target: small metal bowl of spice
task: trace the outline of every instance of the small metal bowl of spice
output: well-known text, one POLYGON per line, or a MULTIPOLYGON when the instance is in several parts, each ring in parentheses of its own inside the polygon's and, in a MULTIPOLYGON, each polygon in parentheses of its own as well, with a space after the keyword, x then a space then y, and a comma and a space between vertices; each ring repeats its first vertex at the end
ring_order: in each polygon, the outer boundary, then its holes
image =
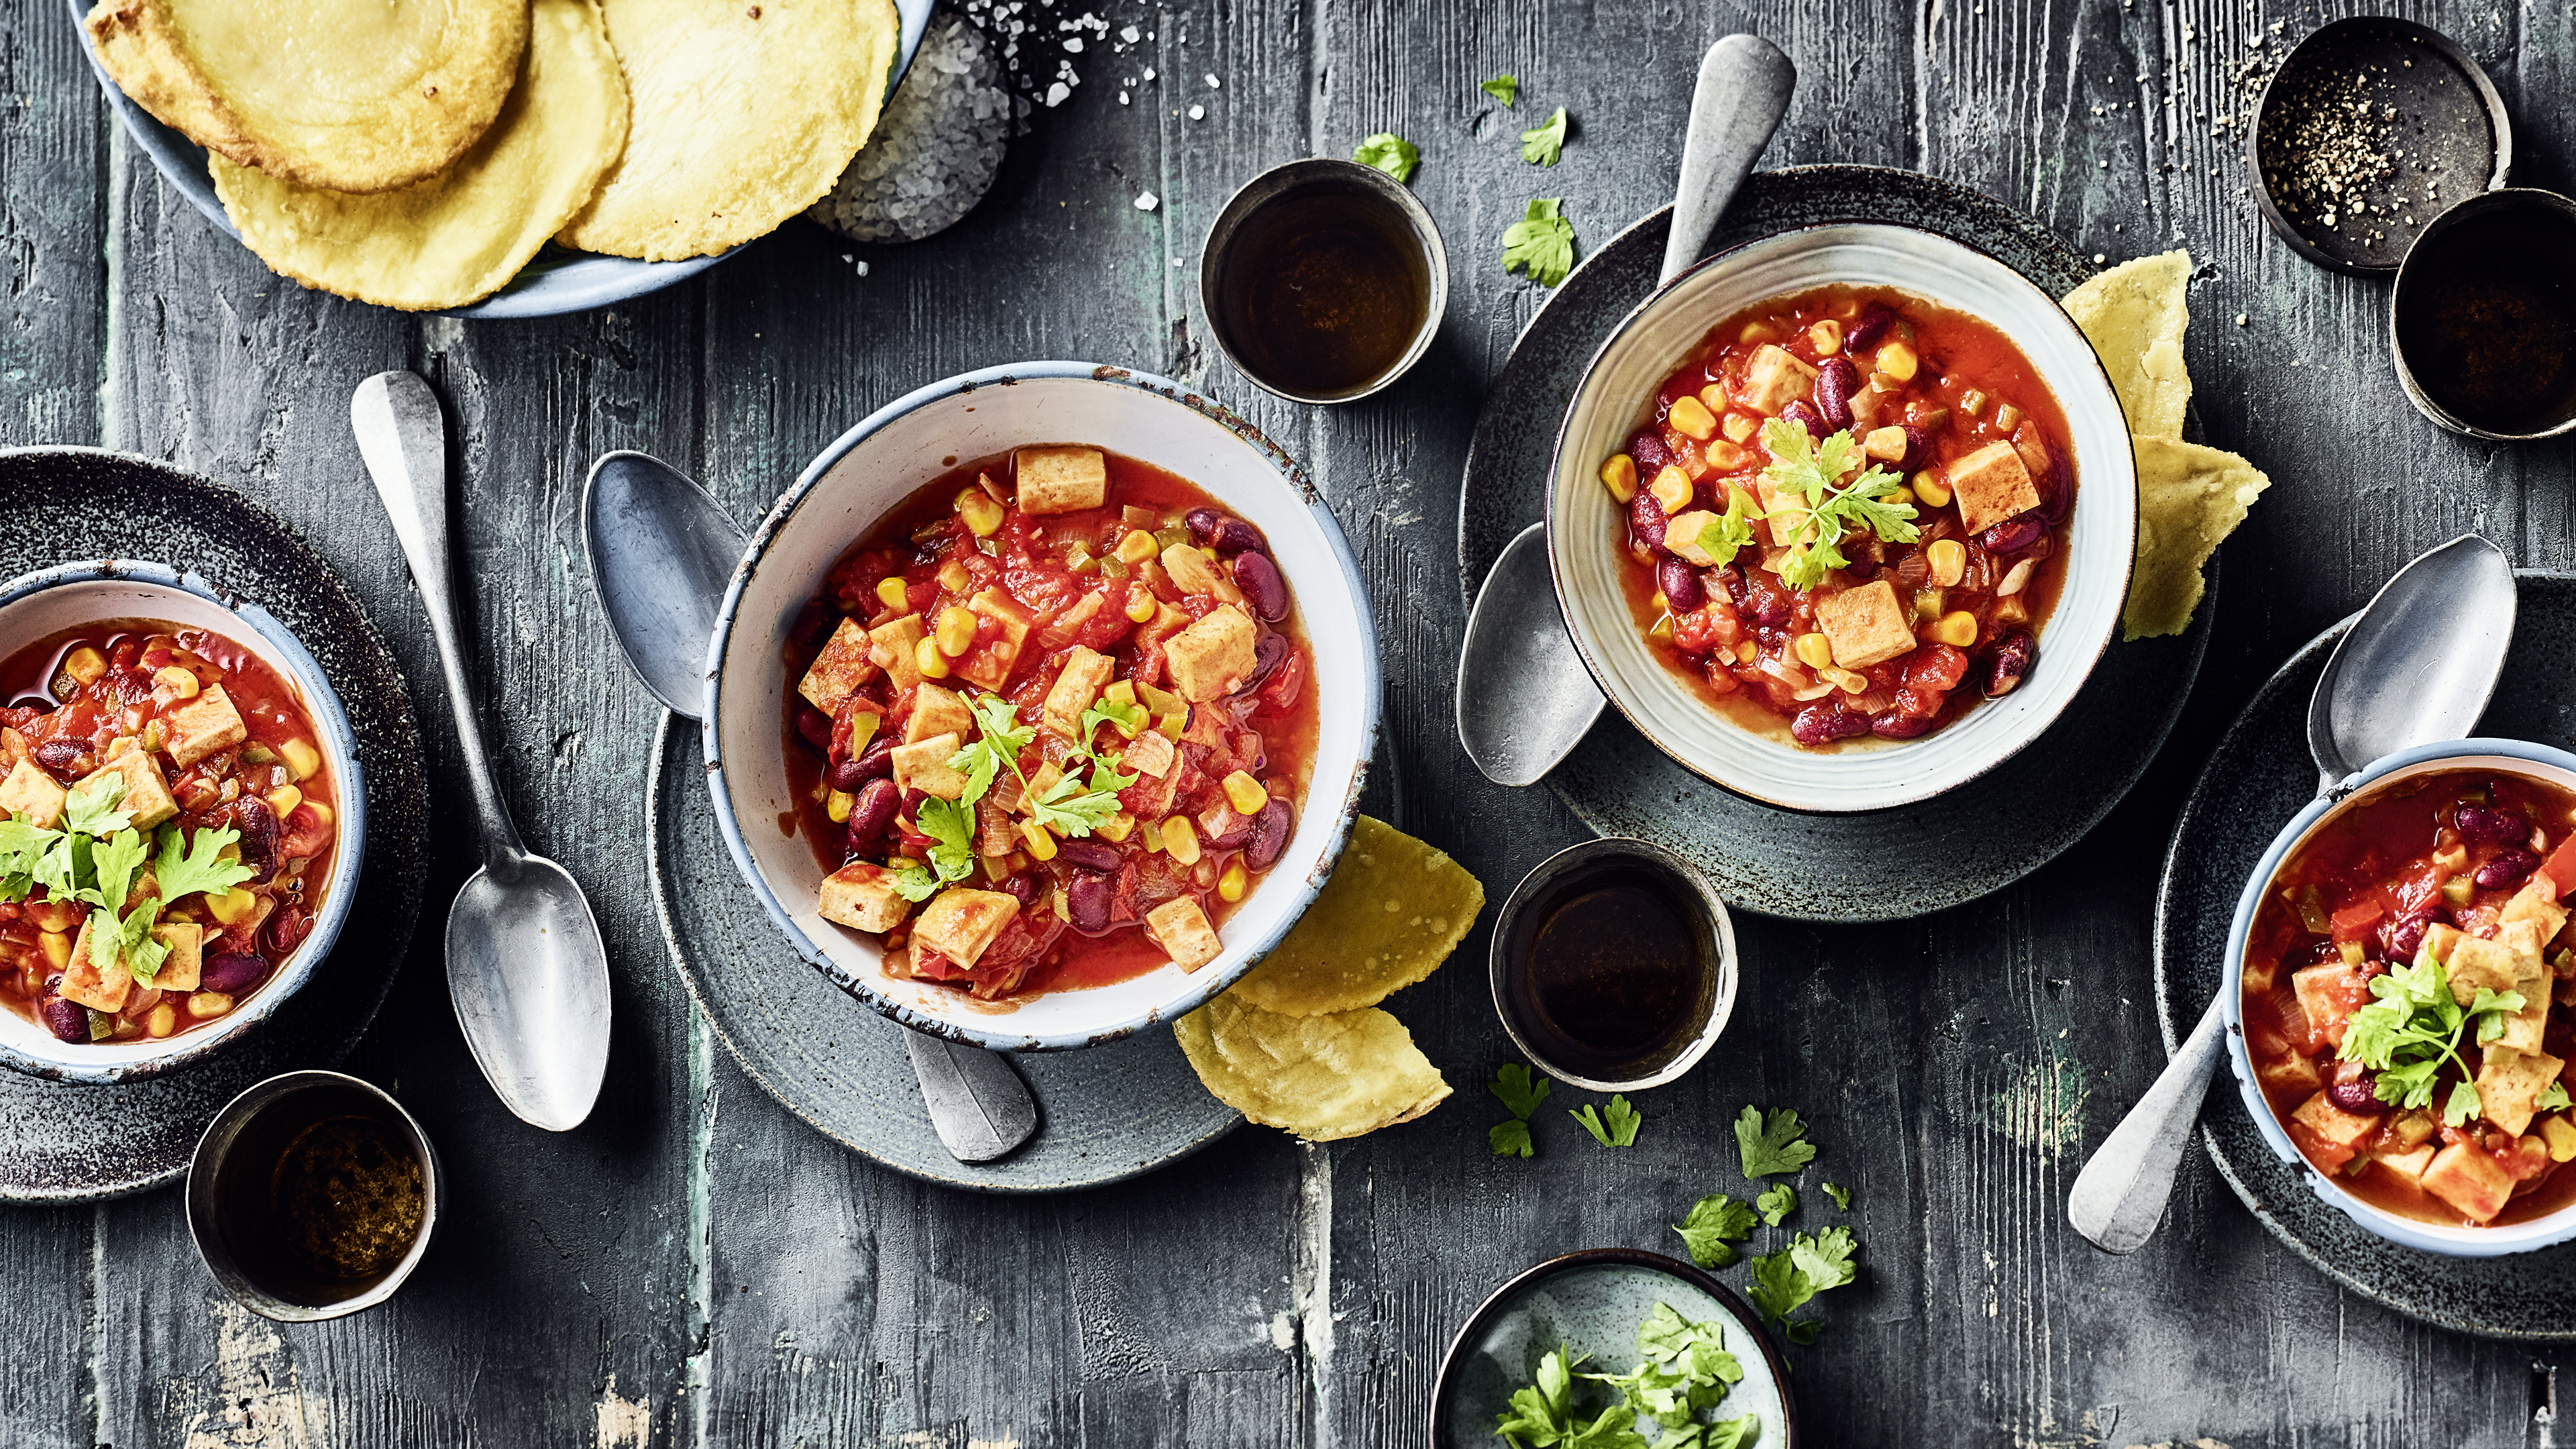
POLYGON ((2305 258, 2331 269, 2361 276, 2391 274, 2434 217, 2456 201, 2503 185, 2512 161, 2511 124, 2499 92, 2473 58, 2450 39, 2418 23, 2387 16, 2358 16, 2332 22, 2311 33, 2287 54, 2262 91, 2246 141, 2248 168, 2265 216, 2274 230, 2305 258))
POLYGON ((237 1300, 260 1315, 283 1321, 319 1321, 362 1311, 390 1298, 427 1252, 437 1219, 441 1180, 436 1155, 416 1121, 392 1097, 368 1083, 336 1072, 309 1070, 273 1077, 251 1087, 219 1113, 201 1139, 187 1177, 187 1213, 192 1236, 213 1277, 237 1300))
POLYGON ((2399 272, 2391 303, 2392 350, 2402 388, 2419 411, 2442 427, 2472 437, 2510 442, 2576 433, 2576 200, 2545 190, 2509 187, 2465 200, 2439 216, 2410 250, 2399 272))

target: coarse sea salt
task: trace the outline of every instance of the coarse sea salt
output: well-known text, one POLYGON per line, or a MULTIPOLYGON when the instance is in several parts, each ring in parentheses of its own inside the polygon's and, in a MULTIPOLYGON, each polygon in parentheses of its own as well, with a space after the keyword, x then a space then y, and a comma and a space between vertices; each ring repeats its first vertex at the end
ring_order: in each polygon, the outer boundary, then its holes
POLYGON ((1159 204, 1159 198, 1152 192, 1146 191, 1136 197, 1133 204, 1136 209, 1140 211, 1150 212, 1156 209, 1159 204))

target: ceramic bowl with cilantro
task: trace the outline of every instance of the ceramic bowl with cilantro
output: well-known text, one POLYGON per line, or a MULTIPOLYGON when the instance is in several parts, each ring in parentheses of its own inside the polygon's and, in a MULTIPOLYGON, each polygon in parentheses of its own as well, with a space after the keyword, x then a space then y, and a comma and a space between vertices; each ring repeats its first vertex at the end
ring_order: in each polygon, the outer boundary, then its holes
POLYGON ((2235 919, 2226 1001, 2230 1051, 2249 1110, 2276 1154, 2306 1172, 2318 1194, 2379 1235, 2440 1254, 2486 1255, 2536 1248, 2576 1235, 2576 1119, 2567 1078, 2576 1055, 2576 945, 2568 914, 2576 899, 2576 756, 2519 741, 2472 740, 2407 751, 2373 765, 2344 799, 2314 803, 2284 831, 2249 884, 2235 919))
POLYGON ((309 655, 267 614, 156 564, 53 569, 0 588, 0 1055, 20 1070, 79 1081, 116 1081, 173 1067, 248 1029, 297 989, 336 935, 346 907, 336 879, 358 863, 356 785, 346 721, 309 655))
POLYGON ((1551 559, 1574 638, 1611 698, 1665 752, 1719 784, 1791 808, 1862 811, 1925 798, 1980 774, 2036 736, 2080 687, 2117 621, 2135 538, 2135 473, 2121 411, 2090 348, 2053 299, 1991 258, 1930 234, 1892 226, 1834 226, 1775 237, 1708 260, 1632 314, 1594 360, 1561 433, 1549 511, 1551 559))

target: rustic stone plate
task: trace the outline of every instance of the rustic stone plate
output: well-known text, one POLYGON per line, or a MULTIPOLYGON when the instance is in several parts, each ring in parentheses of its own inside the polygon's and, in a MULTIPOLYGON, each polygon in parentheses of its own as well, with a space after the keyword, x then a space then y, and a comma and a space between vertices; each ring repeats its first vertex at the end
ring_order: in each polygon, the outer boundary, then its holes
POLYGON ((343 703, 357 739, 367 805, 366 857, 346 932, 309 981, 265 1023, 207 1059, 157 1077, 113 1085, 73 1085, 0 1070, 0 1201, 75 1201, 117 1196, 154 1187, 182 1176, 204 1126, 239 1092, 270 1075, 339 1064, 374 1017, 411 939, 428 865, 427 789, 418 730, 399 668, 354 598, 312 548, 280 521, 231 491, 192 473, 139 456, 76 447, 0 450, 0 578, 71 560, 128 557, 166 562, 254 600, 289 628, 313 655, 343 703))
MULTIPOLYGON (((1852 922, 1906 919, 1974 900, 2023 878, 2083 836, 2132 786, 2163 743, 2198 672, 2210 632, 2218 569, 2209 565, 2210 588, 2188 632, 2171 638, 2109 644, 2084 688, 2046 732, 2010 759, 1962 788, 1910 806, 1861 814, 1801 814, 1755 802, 1705 782, 1665 756, 1612 710, 1546 782, 1597 833, 1648 839, 1700 864, 1732 907, 1806 921, 1852 922)), ((1460 505, 1460 579, 1469 601, 1505 545, 1542 514, 1558 426, 1587 362, 1610 331, 1656 287, 1670 209, 1655 212, 1603 244, 1570 275, 1527 327, 1488 397, 1470 444, 1460 505)), ((1985 196, 1923 174, 1871 167, 1817 166, 1754 174, 1718 223, 1711 251, 1793 228, 1834 221, 1887 221, 1924 228, 1983 250, 2058 296, 2093 274, 2093 265, 2041 224, 1985 196)))
MULTIPOLYGON (((2310 641, 2263 686, 2224 736, 2198 779, 2169 848, 2158 899, 2154 961, 2159 1022, 2170 1054, 2218 989, 2233 916, 2247 878, 2286 822, 2315 796, 2317 772, 2306 746, 2307 705, 2327 657, 2352 620, 2347 619, 2310 641)), ((2476 1259, 2431 1255, 2372 1236, 2318 1196, 2266 1146, 2237 1091, 2214 1090, 2201 1119, 2205 1142, 2218 1169, 2263 1225, 2306 1260, 2361 1296, 2440 1327, 2486 1336, 2537 1341, 2576 1341, 2576 1243, 2508 1257, 2476 1259)), ((2473 733, 2567 746, 2576 735, 2576 575, 2521 571, 2515 641, 2494 700, 2473 733)))
POLYGON ((1040 1128, 1035 1140, 1001 1161, 969 1166, 943 1149, 928 1119, 900 1027, 834 984, 790 947, 743 879, 718 830, 696 726, 666 714, 657 734, 647 790, 647 843, 655 901, 672 959, 692 997, 742 1069, 789 1110, 835 1142, 909 1176, 965 1189, 1002 1193, 1064 1192, 1118 1181, 1180 1159, 1225 1135, 1243 1119, 1204 1090, 1168 1028, 1147 1029, 1116 1042, 1081 1050, 1017 1054, 1011 1059, 1039 1103, 1040 1128))

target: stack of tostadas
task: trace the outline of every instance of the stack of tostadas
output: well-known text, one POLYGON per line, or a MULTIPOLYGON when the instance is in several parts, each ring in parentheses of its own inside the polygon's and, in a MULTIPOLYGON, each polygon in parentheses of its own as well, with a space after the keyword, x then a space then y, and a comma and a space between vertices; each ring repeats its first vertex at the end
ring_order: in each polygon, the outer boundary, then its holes
POLYGON ((140 107, 207 148, 217 192, 242 240, 277 272, 342 296, 413 311, 464 306, 499 290, 548 243, 613 256, 665 261, 714 254, 766 233, 828 193, 876 126, 899 33, 892 0, 101 0, 84 24, 108 73, 140 107))

